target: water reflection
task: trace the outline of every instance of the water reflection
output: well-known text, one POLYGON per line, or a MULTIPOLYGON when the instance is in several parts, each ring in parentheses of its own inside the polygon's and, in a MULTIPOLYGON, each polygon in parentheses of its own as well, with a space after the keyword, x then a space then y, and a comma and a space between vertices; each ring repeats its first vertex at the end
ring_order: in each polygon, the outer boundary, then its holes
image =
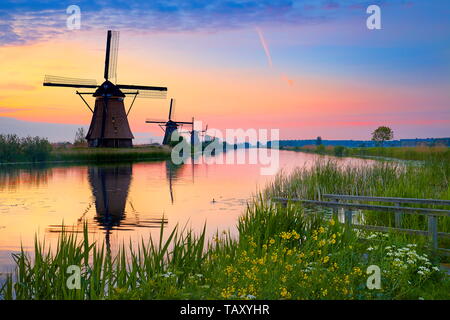
POLYGON ((20 188, 21 186, 34 187, 39 187, 47 184, 48 180, 52 178, 52 171, 44 166, 29 166, 25 167, 9 166, 5 165, 0 167, 0 191, 13 190, 20 188))
MULTIPOLYGON (((182 228, 186 227, 196 232, 202 231, 206 223, 207 227, 206 236, 211 239, 217 231, 228 230, 236 236, 236 221, 245 209, 247 202, 274 176, 260 176, 260 165, 224 165, 206 162, 192 164, 193 162, 178 166, 168 161, 154 161, 150 162, 124 163, 112 165, 59 164, 42 168, 24 167, 8 170, 4 167, 0 167, 0 271, 8 264, 5 259, 12 263, 11 253, 20 251, 21 245, 28 250, 32 250, 36 234, 40 240, 45 238, 48 245, 55 246, 64 223, 66 232, 82 232, 84 222, 88 224, 91 241, 103 242, 105 239, 113 252, 123 242, 137 244, 150 238, 159 239, 161 223, 166 227, 165 238, 176 227, 182 228)), ((318 159, 317 155, 282 151, 280 155, 280 168, 287 172, 298 166, 310 167, 318 159)), ((357 165, 361 160, 352 161, 341 159, 342 164, 357 165)))
POLYGON ((105 232, 105 241, 108 249, 110 245, 110 234, 112 229, 121 225, 121 221, 125 218, 125 208, 129 189, 131 182, 132 169, 131 165, 116 167, 88 167, 88 178, 91 185, 92 191, 95 201, 96 215, 94 219, 101 227, 105 232))
MULTIPOLYGON (((92 193, 93 199, 82 213, 75 226, 51 225, 47 228, 47 232, 56 233, 64 232, 75 233, 81 233, 83 224, 86 221, 90 230, 97 228, 104 232, 107 250, 110 250, 110 242, 111 235, 114 230, 123 231, 132 231, 135 227, 144 228, 158 228, 167 224, 168 220, 163 217, 147 217, 142 219, 133 204, 128 198, 133 173, 132 164, 90 166, 87 168, 88 178, 92 193), (85 217, 95 207, 95 215, 91 221, 85 217), (126 216, 128 211, 129 217, 126 216)), ((169 182, 176 173, 176 169, 167 164, 168 169, 167 174, 169 182)), ((172 187, 170 191, 172 194, 172 187)))

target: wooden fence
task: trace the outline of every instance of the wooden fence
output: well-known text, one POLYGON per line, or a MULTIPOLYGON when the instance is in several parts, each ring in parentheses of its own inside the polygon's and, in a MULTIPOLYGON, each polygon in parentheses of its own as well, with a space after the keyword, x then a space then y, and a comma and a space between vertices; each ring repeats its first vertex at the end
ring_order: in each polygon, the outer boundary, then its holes
POLYGON ((401 204, 414 204, 431 205, 450 206, 450 200, 423 199, 409 198, 385 197, 375 197, 346 195, 326 194, 321 197, 331 201, 324 201, 300 199, 290 199, 277 197, 272 200, 287 204, 287 202, 301 202, 307 205, 313 205, 332 208, 336 213, 340 208, 344 209, 344 216, 345 224, 354 228, 385 232, 394 231, 417 235, 424 235, 429 237, 430 241, 430 245, 433 250, 437 250, 445 254, 450 254, 450 250, 445 248, 438 248, 438 237, 450 238, 450 233, 438 232, 438 217, 443 216, 450 216, 450 210, 446 210, 429 208, 418 208, 401 206, 401 204), (394 212, 395 216, 395 228, 379 226, 353 224, 353 210, 367 210, 389 212, 394 212), (428 219, 428 231, 420 230, 406 229, 402 228, 402 216, 405 214, 417 214, 426 215, 428 219), (392 203, 395 205, 376 205, 359 203, 360 202, 379 202, 392 203), (356 201, 356 203, 347 201, 356 201))

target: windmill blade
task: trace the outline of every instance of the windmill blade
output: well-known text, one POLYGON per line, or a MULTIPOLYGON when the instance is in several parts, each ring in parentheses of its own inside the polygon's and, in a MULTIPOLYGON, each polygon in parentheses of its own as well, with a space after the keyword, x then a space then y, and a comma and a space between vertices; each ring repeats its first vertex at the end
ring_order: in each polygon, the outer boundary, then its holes
POLYGON ((148 119, 147 118, 146 123, 157 123, 166 124, 167 122, 168 121, 158 120, 152 119, 148 119))
POLYGON ((175 99, 171 98, 169 112, 168 119, 171 120, 172 112, 174 105, 174 100, 175 99))
POLYGON ((194 123, 192 122, 188 122, 178 121, 174 121, 175 123, 180 124, 188 124, 192 125, 194 123))
POLYGON ((96 80, 92 79, 86 79, 74 78, 55 76, 49 75, 45 75, 43 85, 46 86, 68 87, 81 88, 98 88, 96 80))
POLYGON ((111 31, 111 41, 109 59, 109 65, 108 76, 110 79, 115 78, 116 80, 117 76, 117 61, 118 57, 119 39, 119 31, 111 31))
POLYGON ((122 92, 126 94, 127 93, 139 91, 138 98, 160 98, 165 99, 167 95, 167 87, 150 86, 132 85, 128 85, 118 84, 117 87, 122 90, 122 92))
POLYGON ((117 64, 118 49, 119 37, 119 32, 117 31, 108 30, 107 35, 106 51, 105 58, 105 63, 104 76, 105 80, 109 80, 111 78, 116 78, 117 64))

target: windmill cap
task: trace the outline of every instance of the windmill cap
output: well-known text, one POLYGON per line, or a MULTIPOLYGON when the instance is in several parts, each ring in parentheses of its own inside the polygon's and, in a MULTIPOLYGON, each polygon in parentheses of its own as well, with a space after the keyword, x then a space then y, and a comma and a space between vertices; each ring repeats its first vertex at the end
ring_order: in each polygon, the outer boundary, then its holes
POLYGON ((125 97, 125 96, 121 90, 115 85, 111 82, 107 80, 108 81, 103 82, 98 88, 95 92, 93 96, 96 97, 102 96, 119 97, 125 97))

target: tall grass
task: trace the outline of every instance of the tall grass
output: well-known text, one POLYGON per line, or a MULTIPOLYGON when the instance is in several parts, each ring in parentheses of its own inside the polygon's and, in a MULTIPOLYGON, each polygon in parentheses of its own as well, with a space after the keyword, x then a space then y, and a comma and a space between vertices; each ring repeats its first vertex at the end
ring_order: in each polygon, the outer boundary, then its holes
POLYGON ((21 138, 13 134, 0 134, 0 163, 5 162, 36 162, 45 161, 49 158, 52 147, 46 138, 32 137, 21 138))
POLYGON ((289 205, 285 208, 260 199, 250 206, 238 222, 239 238, 232 238, 228 232, 218 233, 214 239, 206 242, 204 229, 198 236, 187 230, 173 229, 165 242, 162 227, 159 239, 128 246, 122 245, 116 253, 108 252, 103 245, 90 242, 86 225, 81 241, 71 234, 61 233, 56 250, 45 249, 45 244, 36 239, 33 259, 24 251, 14 255, 17 270, 8 276, 0 291, 0 298, 7 299, 256 299, 356 299, 449 298, 450 282, 425 255, 422 250, 394 235, 375 239, 373 243, 360 242, 355 233, 333 220, 325 220, 323 214, 306 214, 302 207, 289 205), (369 290, 365 285, 367 278, 364 270, 371 264, 379 265, 384 270, 382 290, 369 290), (66 283, 69 276, 66 272, 69 265, 81 266, 81 289, 69 289, 66 283), (396 265, 387 253, 392 251, 403 259, 396 265), (401 257, 406 252, 412 264, 401 257))
MULTIPOLYGON (((450 199, 450 162, 444 161, 428 161, 420 165, 412 165, 390 162, 377 162, 373 164, 365 164, 357 166, 341 166, 334 160, 323 160, 316 163, 311 169, 305 168, 299 168, 289 175, 279 174, 265 191, 266 198, 279 197, 310 199, 322 200, 322 194, 338 194, 385 197, 420 198, 429 199, 450 199)), ((367 224, 385 226, 394 226, 394 214, 386 212, 369 212, 364 215, 367 224)), ((425 216, 404 214, 402 222, 403 227, 407 228, 423 230, 427 229, 427 221, 425 216)), ((438 230, 444 232, 450 232, 450 217, 438 217, 438 230)), ((433 206, 436 208, 449 209, 445 207, 433 206)), ((448 240, 443 240, 445 245, 449 244, 448 240)), ((431 206, 415 205, 419 207, 429 207, 431 206)))
POLYGON ((337 156, 360 157, 375 157, 394 158, 404 160, 418 160, 420 161, 431 160, 450 161, 450 148, 445 146, 427 146, 405 147, 380 147, 358 148, 350 148, 342 146, 327 146, 321 145, 317 146, 309 145, 310 146, 298 147, 294 147, 284 148, 287 150, 299 151, 313 153, 332 155, 337 156))

